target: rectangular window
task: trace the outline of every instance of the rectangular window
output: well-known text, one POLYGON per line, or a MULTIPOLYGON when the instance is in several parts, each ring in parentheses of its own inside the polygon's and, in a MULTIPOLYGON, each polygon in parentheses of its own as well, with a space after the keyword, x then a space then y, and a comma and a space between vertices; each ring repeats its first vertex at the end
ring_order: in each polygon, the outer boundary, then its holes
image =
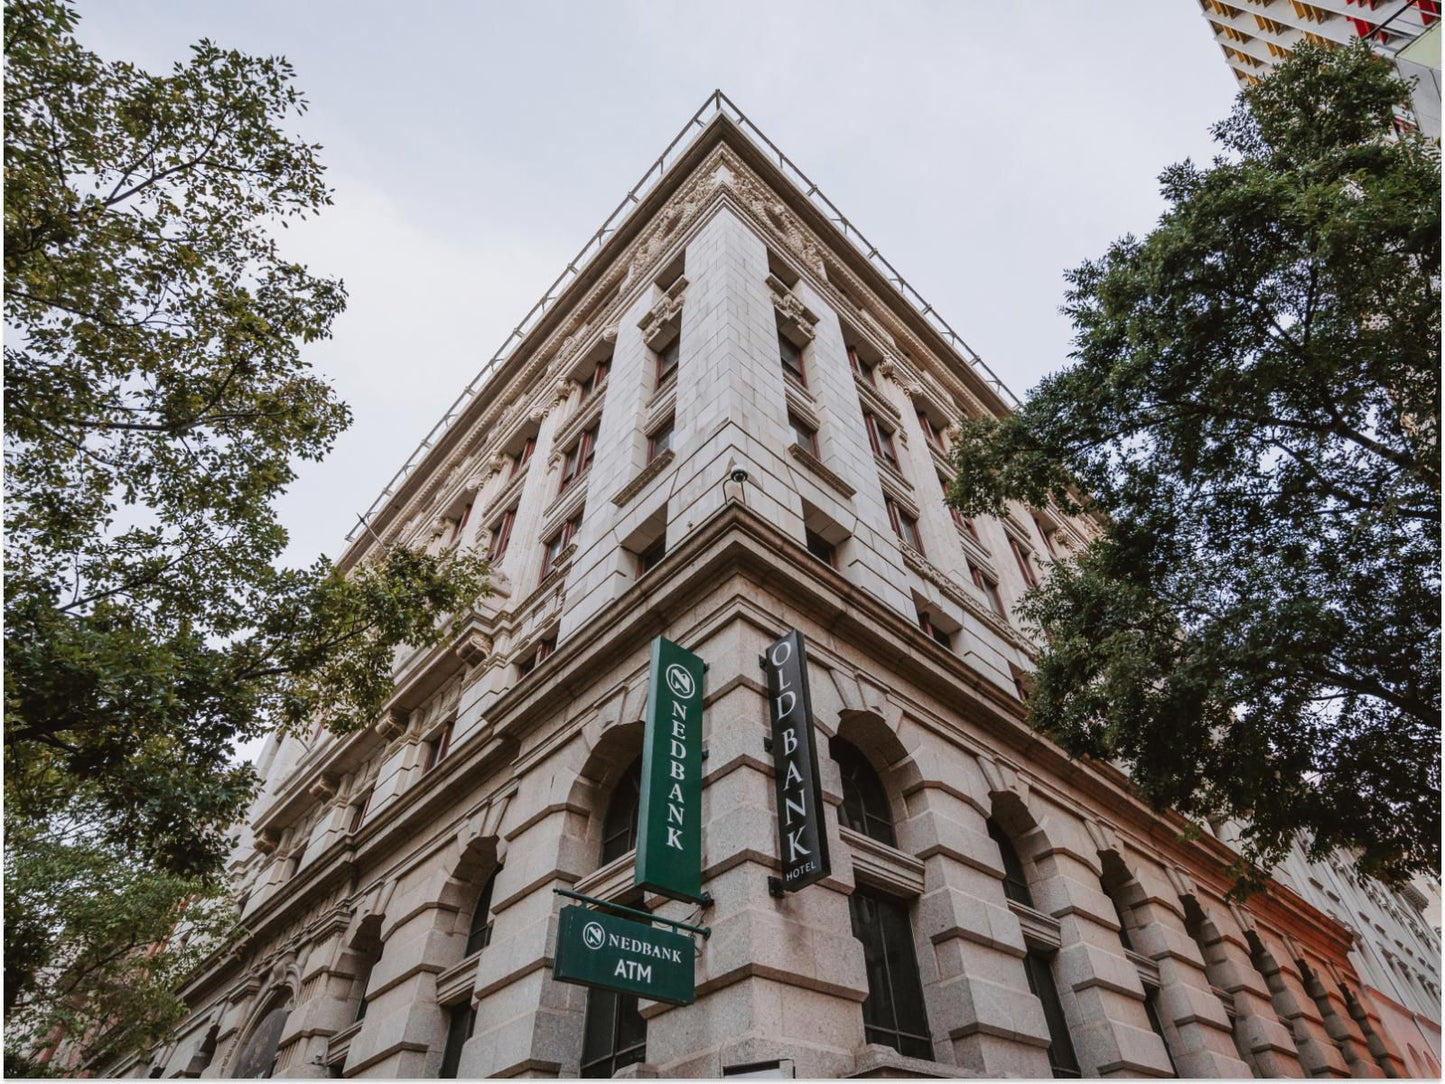
POLYGON ((838 565, 836 547, 821 535, 809 528, 805 528, 805 538, 808 551, 814 556, 836 569, 838 565))
POLYGON ((949 512, 957 527, 965 533, 975 542, 982 545, 980 536, 974 522, 971 518, 964 515, 955 507, 948 505, 949 512))
POLYGON ((788 415, 789 422, 793 435, 793 443, 811 454, 816 458, 818 454, 818 447, 816 430, 791 410, 788 415))
POLYGON ((1052 1074, 1055 1078, 1079 1078, 1081 1074, 1072 1045, 1065 1017, 1051 972, 1049 961, 1031 948, 1024 958, 1026 976, 1030 990, 1039 1000, 1043 1010, 1051 1040, 1048 1053, 1052 1074))
POLYGON ((647 462, 650 463, 662 454, 672 448, 674 428, 674 417, 669 417, 660 427, 652 432, 648 439, 647 462))
POLYGON ((951 638, 949 634, 935 625, 927 612, 920 610, 917 615, 920 628, 936 642, 942 646, 951 650, 951 638))
POLYGON ((638 560, 639 576, 644 575, 663 560, 666 554, 666 539, 663 535, 638 554, 638 560))
POLYGON ((909 1057, 933 1060, 931 1039, 907 906, 902 902, 859 885, 848 898, 852 931, 864 948, 868 993, 862 1007, 866 1041, 886 1045, 909 1057))
POLYGON ((1037 513, 1033 515, 1034 522, 1051 556, 1055 559, 1059 557, 1055 539, 1057 528, 1050 528, 1037 513))
POLYGON ((1038 580, 1030 561, 1031 552, 1010 535, 1009 545, 1025 581, 1030 588, 1038 587, 1038 580))
POLYGON ((348 831, 354 832, 359 829, 368 811, 373 789, 369 787, 352 807, 352 815, 348 831))
POLYGON ((429 771, 444 759, 448 753, 455 721, 449 720, 444 725, 438 736, 428 742, 423 767, 423 774, 429 771))
POLYGON ((519 673, 523 676, 530 674, 539 664, 547 659, 556 650, 556 637, 552 636, 538 642, 534 649, 518 664, 519 673))
POLYGON ((947 451, 944 442, 928 415, 924 412, 920 411, 917 416, 926 441, 936 449, 940 451, 947 451))
POLYGON ((646 1060, 646 1021, 639 1012, 639 997, 598 988, 587 990, 587 1006, 584 1021, 583 1049, 580 1070, 581 1078, 613 1078, 620 1069, 646 1060))
POLYGON ((605 387, 610 367, 611 357, 597 363, 592 372, 585 380, 581 381, 581 397, 578 404, 585 402, 605 387))
POLYGON ((554 564, 561 554, 572 541, 580 525, 583 514, 581 510, 567 521, 547 542, 544 547, 544 559, 540 579, 544 579, 553 569, 554 564))
POLYGON ((458 1075, 463 1048, 466 1042, 473 1034, 476 1020, 476 1012, 469 997, 466 1001, 447 1008, 448 1023, 442 1064, 438 1076, 443 1079, 455 1079, 458 1075))
POLYGON ((459 541, 472 513, 474 501, 468 501, 453 524, 449 541, 449 545, 454 545, 459 541))
POLYGON ((657 364, 656 387, 661 388, 676 375, 679 360, 680 344, 680 336, 675 336, 669 344, 657 352, 657 364))
POLYGON ((521 450, 513 460, 509 478, 515 476, 525 470, 535 450, 536 444, 536 437, 529 437, 525 441, 521 450))
POLYGON ((860 356, 856 347, 849 345, 847 350, 850 366, 855 374, 871 385, 875 385, 874 372, 873 366, 863 361, 860 356))
POLYGON ((889 517, 891 526, 900 539, 920 554, 924 553, 923 545, 916 520, 900 507, 892 497, 885 497, 885 504, 889 517))
POLYGON ((517 509, 515 506, 504 513, 492 531, 491 540, 487 559, 493 564, 501 562, 506 554, 516 517, 517 509))
POLYGON ((896 470, 899 466, 899 461, 893 442, 892 430, 887 427, 870 411, 864 411, 864 417, 871 448, 876 456, 886 461, 896 470))
POLYGON ((781 363, 785 372, 791 375, 806 387, 806 380, 802 350, 788 339, 780 330, 778 336, 778 341, 781 363))
POLYGON ((995 581, 986 575, 971 562, 968 562, 970 577, 975 586, 983 593, 993 610, 1001 617, 1006 617, 1006 612, 995 581))
POLYGON ((559 493, 564 491, 578 478, 585 474, 592 464, 595 456, 595 443, 599 427, 595 425, 580 436, 577 441, 565 455, 559 493))

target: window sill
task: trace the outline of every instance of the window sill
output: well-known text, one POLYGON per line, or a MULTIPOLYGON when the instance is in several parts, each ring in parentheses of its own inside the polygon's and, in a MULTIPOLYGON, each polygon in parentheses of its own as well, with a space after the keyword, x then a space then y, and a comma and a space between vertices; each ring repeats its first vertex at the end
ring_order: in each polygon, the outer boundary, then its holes
POLYGON ((1060 925, 1057 920, 1034 909, 1009 899, 1007 905, 1011 912, 1018 918, 1025 941, 1032 948, 1038 948, 1048 951, 1055 951, 1061 947, 1060 925))
POLYGON ((789 455, 839 493, 846 499, 851 499, 857 491, 839 476, 828 468, 809 450, 795 443, 789 446, 789 455))
POLYGON ((940 1064, 935 1062, 903 1055, 891 1047, 876 1043, 867 1043, 856 1057, 850 1078, 889 1077, 955 1078, 959 1076, 959 1067, 940 1064))
POLYGON ((485 949, 480 949, 465 958, 459 963, 437 975, 435 984, 436 988, 436 1000, 440 1006, 448 1006, 469 998, 472 991, 479 959, 485 949))
POLYGON ((901 411, 887 399, 876 386, 854 373, 855 382, 861 398, 869 406, 890 416, 896 421, 901 421, 901 411))
POLYGON ((353 1039, 360 1031, 365 1021, 364 1017, 330 1037, 327 1050, 326 1061, 327 1066, 340 1066, 345 1063, 353 1039))
POLYGON ((839 824, 840 839, 850 848, 855 875, 867 883, 894 895, 910 898, 920 897, 924 888, 924 863, 915 857, 864 834, 839 824))
POLYGON ((594 420, 599 416, 606 399, 606 387, 604 386, 578 407, 574 414, 552 438, 552 447, 566 448, 570 446, 574 438, 594 420))
POLYGON ((638 496, 647 485, 665 471, 675 458, 673 449, 668 449, 657 456, 649 463, 628 483, 612 497, 612 502, 619 507, 625 506, 638 496))
POLYGON ((904 500, 908 505, 908 510, 915 518, 919 518, 919 510, 912 502, 912 498, 903 496, 914 491, 914 487, 902 473, 900 468, 881 456, 875 455, 875 461, 885 482, 891 483, 895 490, 894 495, 904 500))
POLYGON ((792 392, 802 397, 803 401, 810 407, 814 407, 816 403, 816 397, 798 377, 788 370, 780 367, 786 388, 792 392))

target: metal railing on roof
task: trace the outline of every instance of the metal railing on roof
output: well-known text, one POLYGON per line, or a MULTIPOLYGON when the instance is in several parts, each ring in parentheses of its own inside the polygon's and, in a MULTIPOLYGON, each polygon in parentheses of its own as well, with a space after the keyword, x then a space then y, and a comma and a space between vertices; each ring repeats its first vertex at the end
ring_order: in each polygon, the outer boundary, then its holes
POLYGON ((371 530, 371 520, 394 494, 518 346, 614 233, 695 137, 718 114, 725 115, 768 154, 778 167, 855 247, 919 313, 1006 403, 1017 408, 1019 400, 992 370, 820 190, 719 88, 707 99, 518 324, 497 351, 469 383, 399 469, 345 538, 351 544, 361 532, 371 530))

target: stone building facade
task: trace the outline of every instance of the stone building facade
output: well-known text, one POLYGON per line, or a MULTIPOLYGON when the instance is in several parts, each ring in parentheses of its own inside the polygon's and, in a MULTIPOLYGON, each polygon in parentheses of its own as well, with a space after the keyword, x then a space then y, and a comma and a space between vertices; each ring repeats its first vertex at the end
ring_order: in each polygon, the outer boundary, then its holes
POLYGON ((1349 930, 1284 884, 1240 907, 1226 902, 1228 844, 1147 808, 1116 769, 1073 761, 1023 722, 1033 642, 1007 615, 1020 594, 1090 530, 1052 510, 1015 507, 1002 520, 956 520, 942 502, 951 422, 1009 407, 984 372, 851 241, 719 94, 626 215, 397 484, 342 560, 351 567, 382 543, 478 546, 493 556, 495 592, 439 648, 401 659, 390 709, 365 733, 272 741, 260 764, 267 782, 236 860, 248 940, 185 988, 194 1013, 171 1045, 123 1070, 137 1076, 718 1076, 742 1070, 800 1076, 1370 1076, 1410 1074, 1351 956, 1349 930), (635 892, 632 865, 649 641, 661 633, 706 660, 702 907, 635 892), (695 1004, 672 1007, 553 980, 559 887, 711 926, 697 946, 695 1004), (792 627, 806 636, 833 870, 827 879, 779 899, 768 888, 780 865, 761 649, 792 627))

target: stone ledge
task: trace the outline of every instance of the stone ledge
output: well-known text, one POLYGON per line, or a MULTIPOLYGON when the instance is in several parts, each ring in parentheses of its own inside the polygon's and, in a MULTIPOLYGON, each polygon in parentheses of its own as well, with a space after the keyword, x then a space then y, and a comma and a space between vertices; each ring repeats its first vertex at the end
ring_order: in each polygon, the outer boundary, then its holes
POLYGON ((611 498, 612 502, 619 507, 623 507, 633 499, 653 480, 666 470, 676 457, 673 449, 667 449, 642 468, 640 472, 611 498))
POLYGON ((960 1067, 902 1055, 891 1047, 869 1042, 855 1058, 853 1071, 848 1075, 852 1078, 883 1077, 953 1078, 974 1078, 980 1075, 966 1071, 960 1067))
POLYGON ((788 454, 847 499, 851 499, 857 492, 853 487, 823 464, 813 453, 797 444, 791 444, 788 449, 788 454))

